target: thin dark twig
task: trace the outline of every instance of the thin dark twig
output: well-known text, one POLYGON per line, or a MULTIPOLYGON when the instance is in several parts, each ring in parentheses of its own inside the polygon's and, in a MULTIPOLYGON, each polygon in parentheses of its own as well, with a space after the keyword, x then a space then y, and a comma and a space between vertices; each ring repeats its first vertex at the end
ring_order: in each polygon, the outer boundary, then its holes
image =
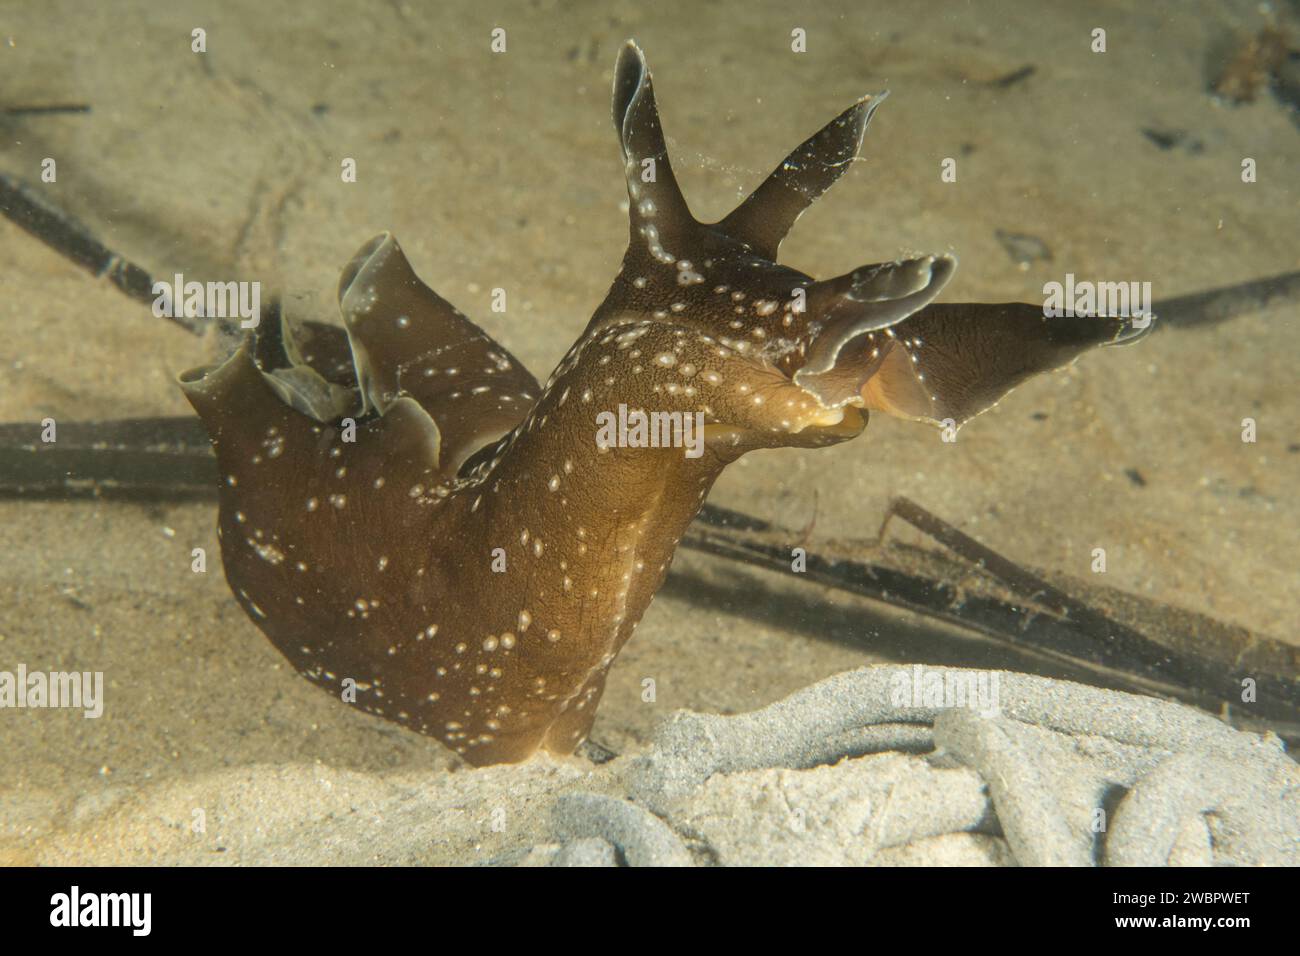
MULTIPOLYGON (((939 618, 1007 644, 1087 670, 1115 684, 1144 693, 1154 691, 1215 711, 1240 704, 1243 678, 1257 682, 1258 699, 1251 709, 1272 720, 1294 723, 1300 713, 1300 681, 1295 673, 1248 673, 1242 665, 1162 644, 1070 596, 906 499, 896 499, 891 509, 962 556, 973 568, 986 571, 1010 588, 1013 600, 967 590, 938 575, 918 573, 881 561, 835 558, 808 552, 800 578, 939 618)), ((789 574, 791 567, 790 546, 773 539, 796 536, 745 515, 706 505, 699 525, 683 538, 684 546, 789 574)))
MULTIPOLYGON (((106 278, 116 287, 133 300, 151 306, 155 299, 153 276, 143 268, 119 255, 97 239, 88 227, 53 204, 33 187, 13 177, 0 173, 0 212, 17 225, 99 279, 106 278)), ((192 334, 201 335, 215 323, 229 334, 239 334, 238 324, 230 319, 209 319, 184 315, 171 315, 170 311, 164 316, 192 334)))
POLYGON ((1154 327, 1185 327, 1217 324, 1285 302, 1300 300, 1300 270, 1163 300, 1155 304, 1153 310, 1159 318, 1154 327))
MULTIPOLYGON (((978 568, 987 571, 1028 602, 1042 607, 1078 627, 1096 643, 1101 661, 1108 664, 1116 661, 1140 662, 1150 675, 1188 686, 1213 687, 1219 696, 1229 695, 1239 690, 1240 682, 1224 674, 1221 667, 1209 668, 1202 661, 1177 654, 1060 590, 1037 575, 994 551, 909 499, 898 497, 891 500, 882 531, 892 516, 897 516, 930 536, 978 568)), ((1292 700, 1300 709, 1300 697, 1292 700)))
POLYGON ((82 114, 91 112, 91 105, 84 104, 54 104, 5 107, 2 111, 6 116, 33 116, 67 114, 82 114))

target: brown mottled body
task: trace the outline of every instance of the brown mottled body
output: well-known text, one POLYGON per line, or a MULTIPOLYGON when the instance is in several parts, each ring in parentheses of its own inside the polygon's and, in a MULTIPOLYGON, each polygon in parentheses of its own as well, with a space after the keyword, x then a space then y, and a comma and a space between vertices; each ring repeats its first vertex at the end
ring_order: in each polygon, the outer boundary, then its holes
POLYGON ((677 543, 725 465, 756 447, 831 445, 859 434, 871 407, 919 420, 962 423, 1033 373, 1065 364, 1087 347, 1127 337, 1123 320, 1047 319, 1033 306, 930 305, 956 266, 951 257, 933 256, 869 266, 820 282, 772 261, 794 219, 848 168, 880 97, 864 98, 796 150, 734 213, 715 225, 696 223, 674 181, 643 56, 629 43, 615 68, 614 114, 627 166, 632 236, 621 271, 589 326, 542 389, 508 352, 417 279, 392 237, 380 236, 362 248, 339 281, 345 331, 314 322, 296 336, 283 326, 246 345, 220 367, 190 371, 181 382, 212 435, 223 477, 220 534, 227 577, 245 611, 301 673, 370 712, 436 737, 475 764, 522 760, 540 748, 567 754, 586 736, 610 665, 662 583, 677 543), (620 407, 704 418, 702 453, 690 458, 682 447, 601 447, 596 417, 620 407))

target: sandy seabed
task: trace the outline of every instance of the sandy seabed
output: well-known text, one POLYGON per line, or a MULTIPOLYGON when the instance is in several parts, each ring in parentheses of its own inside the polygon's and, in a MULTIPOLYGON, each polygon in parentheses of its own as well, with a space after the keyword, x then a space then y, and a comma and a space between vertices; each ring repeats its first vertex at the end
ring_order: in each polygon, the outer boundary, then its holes
MULTIPOLYGON (((602 299, 626 241, 626 198, 607 100, 617 46, 634 35, 647 53, 678 178, 699 219, 719 218, 798 142, 863 93, 889 88, 856 167, 797 224, 782 260, 819 277, 911 252, 955 252, 962 262, 945 300, 1038 301, 1044 282, 1075 276, 1150 281, 1157 299, 1296 270, 1300 127, 1271 95, 1232 109, 1208 97, 1205 55, 1225 35, 1262 26, 1254 2, 986 3, 946 6, 918 21, 913 3, 830 3, 793 21, 780 5, 715 4, 542 3, 478 12, 465 5, 314 3, 311 16, 240 0, 219 4, 33 4, 6 10, 5 95, 11 103, 90 102, 90 114, 1 120, 0 169, 34 181, 43 156, 59 160, 52 197, 124 254, 158 272, 255 278, 283 291, 296 314, 333 318, 336 274, 361 242, 393 229, 420 275, 545 377, 602 299), (1017 263, 997 231, 1038 236, 1051 258, 1017 263), (358 158, 358 183, 340 183, 340 157, 358 158), (507 314, 488 310, 493 287, 511 290, 507 314), (508 29, 508 53, 488 53, 488 32, 508 29), (789 53, 791 27, 808 30, 809 52, 789 53), (1109 52, 1090 53, 1089 32, 1106 27, 1109 52), (1175 146, 1161 149, 1143 129, 1180 133, 1175 146), (189 51, 194 26, 208 30, 208 54, 189 51), (943 158, 958 157, 957 183, 939 181, 943 158), (1241 183, 1242 157, 1258 160, 1258 183, 1241 183), (1030 64, 1035 72, 1008 87, 995 82, 1030 64)), ((191 548, 217 555, 214 504, 0 501, 0 667, 104 672, 105 716, 35 709, 0 712, 0 861, 38 863, 484 863, 547 841, 550 803, 572 789, 620 794, 622 765, 540 757, 523 766, 468 770, 437 743, 348 709, 298 678, 236 606, 218 570, 190 573, 191 548)), ((1093 548, 1107 548, 1109 585, 1297 643, 1295 548, 1300 468, 1292 304, 1210 327, 1165 329, 1134 348, 1105 351, 1024 386, 945 445, 926 427, 876 418, 862 438, 827 450, 755 453, 726 472, 710 500, 788 526, 869 539, 891 495, 906 495, 1027 565, 1087 576, 1093 548), (1242 418, 1258 420, 1258 443, 1241 442, 1242 418)), ((923 621, 786 579, 682 552, 671 579, 613 669, 592 737, 615 752, 637 754, 672 710, 731 713, 757 708, 828 675, 875 661, 971 662, 923 621), (643 678, 655 678, 656 701, 642 702, 643 678)), ((0 310, 0 421, 81 420, 190 414, 173 376, 211 359, 210 345, 169 326, 3 221, 5 264, 0 310)), ((905 862, 1006 862, 1002 848, 974 840, 956 852, 948 841, 905 862)))

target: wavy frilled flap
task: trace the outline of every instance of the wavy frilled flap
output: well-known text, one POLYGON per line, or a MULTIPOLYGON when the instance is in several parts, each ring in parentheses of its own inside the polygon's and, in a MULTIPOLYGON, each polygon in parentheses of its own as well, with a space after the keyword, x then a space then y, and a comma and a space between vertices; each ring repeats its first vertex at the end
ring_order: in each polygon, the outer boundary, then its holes
MULTIPOLYGON (((884 338, 877 334, 875 343, 855 344, 852 349, 861 361, 875 366, 860 392, 865 406, 907 419, 958 426, 994 405, 1010 390, 1038 373, 1066 366, 1084 352, 1097 346, 1127 344, 1146 334, 1147 329, 1136 329, 1128 319, 1090 316, 1045 318, 1041 305, 1013 304, 934 304, 889 329, 884 338), (879 348, 879 355, 870 359, 871 350, 879 348)), ((846 354, 841 360, 854 361, 846 354)))
POLYGON ((358 388, 351 347, 345 330, 340 325, 310 320, 259 325, 256 334, 258 338, 255 359, 262 369, 279 368, 291 363, 305 363, 328 382, 354 390, 358 388), (288 345, 284 344, 289 337, 293 340, 288 345))
POLYGON ((282 312, 271 321, 260 323, 251 346, 253 361, 264 375, 266 383, 285 403, 317 422, 334 423, 347 416, 361 417, 362 402, 345 333, 338 327, 312 321, 302 322, 295 332, 282 312))
MULTIPOLYGON (((280 478, 287 482, 307 461, 321 453, 323 436, 340 434, 334 420, 319 419, 300 407, 278 372, 263 372, 254 361, 254 343, 249 338, 223 363, 191 369, 177 376, 181 389, 203 421, 225 475, 242 475, 249 466, 262 466, 260 478, 273 479, 276 470, 284 470, 280 478)), ((409 399, 401 402, 400 415, 391 406, 377 432, 378 422, 360 426, 361 430, 398 436, 388 450, 405 449, 421 471, 438 467, 440 440, 438 427, 418 405, 409 399)), ((311 370, 301 364, 297 370, 311 370)))
POLYGON ((541 393, 537 381, 512 354, 444 299, 419 280, 394 237, 386 232, 364 244, 341 274, 338 298, 366 407, 384 413, 400 396, 410 396, 431 416, 442 435, 443 468, 452 473, 477 450, 514 429, 541 393))
POLYGON ((859 392, 868 379, 876 373, 884 356, 879 346, 890 338, 888 330, 931 303, 954 274, 957 260, 950 256, 926 256, 861 267, 840 277, 813 283, 806 291, 811 341, 807 346, 805 363, 794 375, 794 382, 816 396, 826 407, 838 407, 848 403, 858 404, 859 392))
POLYGON ((775 261, 782 241, 800 216, 847 171, 859 152, 871 117, 888 95, 888 90, 878 94, 865 96, 792 151, 758 188, 717 225, 725 233, 769 260, 775 261))

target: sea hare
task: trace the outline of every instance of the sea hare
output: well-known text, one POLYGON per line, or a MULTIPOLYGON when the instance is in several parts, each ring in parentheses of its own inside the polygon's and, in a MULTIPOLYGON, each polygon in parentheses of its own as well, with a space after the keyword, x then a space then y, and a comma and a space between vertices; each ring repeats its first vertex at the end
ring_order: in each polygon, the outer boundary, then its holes
POLYGON ((871 410, 957 427, 1036 372, 1064 365, 1090 346, 1126 340, 1136 333, 1123 318, 1047 318, 1035 304, 935 304, 957 263, 947 254, 869 265, 821 282, 776 262, 779 244, 801 213, 849 168, 882 96, 865 96, 802 144, 736 209, 716 224, 693 218, 672 174, 644 54, 628 42, 614 68, 613 115, 625 165, 631 222, 629 247, 608 296, 542 388, 508 351, 418 279, 394 237, 383 234, 366 243, 342 272, 338 295, 344 325, 269 323, 221 365, 185 372, 180 383, 211 434, 222 478, 219 527, 226 577, 245 612, 303 676, 364 710, 438 739, 473 764, 520 761, 539 749, 569 754, 588 734, 610 666, 665 578, 675 548, 724 466, 756 448, 833 445, 860 434, 871 410), (598 441, 599 421, 622 406, 660 430, 598 441), (681 447, 693 421, 703 426, 695 455, 681 447))

